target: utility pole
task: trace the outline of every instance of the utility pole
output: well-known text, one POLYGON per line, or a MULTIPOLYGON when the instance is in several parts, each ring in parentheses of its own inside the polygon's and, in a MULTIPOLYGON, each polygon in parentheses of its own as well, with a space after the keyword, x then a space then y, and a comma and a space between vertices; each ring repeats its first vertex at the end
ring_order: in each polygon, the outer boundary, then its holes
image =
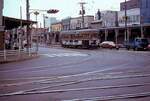
POLYGON ((80 14, 81 16, 82 14, 82 28, 84 28, 85 27, 84 22, 85 9, 84 5, 87 4, 85 2, 81 2, 79 3, 81 7, 80 14))
POLYGON ((126 40, 128 39, 127 26, 127 1, 125 0, 125 41, 129 41, 130 40, 126 40))
MULTIPOLYGON (((30 44, 30 32, 29 23, 27 25, 27 52, 29 52, 30 44)), ((26 18, 28 22, 29 22, 30 18, 29 7, 30 7, 29 4, 29 0, 26 0, 26 18)))
POLYGON ((34 13, 36 17, 36 23, 37 21, 36 26, 36 33, 37 37, 36 44, 36 51, 38 54, 39 44, 38 46, 39 41, 38 28, 38 24, 37 17, 39 14, 40 13, 36 11, 35 13, 34 11, 34 13))
POLYGON ((45 18, 46 18, 44 14, 43 15, 43 26, 45 30, 45 18))

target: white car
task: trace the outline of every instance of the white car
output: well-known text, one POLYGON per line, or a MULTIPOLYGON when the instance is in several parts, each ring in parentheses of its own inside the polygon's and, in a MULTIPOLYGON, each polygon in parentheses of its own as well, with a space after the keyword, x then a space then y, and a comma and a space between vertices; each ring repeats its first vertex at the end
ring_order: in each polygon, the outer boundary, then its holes
POLYGON ((113 49, 114 48, 119 49, 119 47, 112 41, 105 41, 101 43, 100 46, 100 47, 105 48, 113 49))

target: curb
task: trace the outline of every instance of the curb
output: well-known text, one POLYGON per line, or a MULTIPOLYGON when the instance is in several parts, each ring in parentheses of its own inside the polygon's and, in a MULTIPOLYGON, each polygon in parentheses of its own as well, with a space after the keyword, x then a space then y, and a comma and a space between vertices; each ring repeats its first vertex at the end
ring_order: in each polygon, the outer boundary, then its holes
POLYGON ((0 61, 0 64, 3 64, 15 62, 19 62, 29 60, 40 57, 40 55, 32 55, 26 58, 24 58, 13 60, 0 61))

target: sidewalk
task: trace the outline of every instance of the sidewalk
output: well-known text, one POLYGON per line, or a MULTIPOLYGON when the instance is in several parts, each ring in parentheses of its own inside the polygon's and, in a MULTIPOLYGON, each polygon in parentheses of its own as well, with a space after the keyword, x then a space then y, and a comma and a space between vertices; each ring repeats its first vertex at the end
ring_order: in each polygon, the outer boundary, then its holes
POLYGON ((26 53, 21 53, 20 55, 16 54, 7 56, 5 60, 3 56, 0 56, 0 64, 8 63, 12 62, 16 62, 21 61, 32 59, 40 56, 36 53, 31 53, 30 55, 26 53))

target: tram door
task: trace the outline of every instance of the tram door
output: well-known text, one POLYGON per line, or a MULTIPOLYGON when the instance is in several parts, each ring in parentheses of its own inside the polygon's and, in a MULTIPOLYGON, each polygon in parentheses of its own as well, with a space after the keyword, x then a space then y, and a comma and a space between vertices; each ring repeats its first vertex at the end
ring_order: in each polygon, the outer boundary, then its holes
POLYGON ((82 40, 82 44, 83 48, 88 48, 89 46, 89 40, 82 40))

